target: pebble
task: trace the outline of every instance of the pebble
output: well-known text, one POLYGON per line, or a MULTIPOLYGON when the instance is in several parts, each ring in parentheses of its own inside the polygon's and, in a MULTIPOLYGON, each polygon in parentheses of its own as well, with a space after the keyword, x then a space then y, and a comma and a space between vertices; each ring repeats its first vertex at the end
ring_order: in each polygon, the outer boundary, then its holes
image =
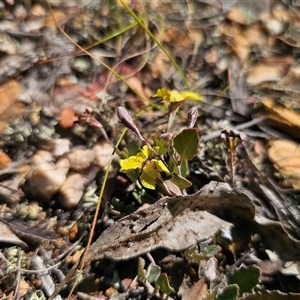
POLYGON ((66 180, 64 182, 61 186, 58 194, 58 198, 60 203, 64 208, 68 208, 68 209, 76 207, 83 195, 85 187, 86 182, 85 177, 78 173, 69 173, 67 176, 66 180))

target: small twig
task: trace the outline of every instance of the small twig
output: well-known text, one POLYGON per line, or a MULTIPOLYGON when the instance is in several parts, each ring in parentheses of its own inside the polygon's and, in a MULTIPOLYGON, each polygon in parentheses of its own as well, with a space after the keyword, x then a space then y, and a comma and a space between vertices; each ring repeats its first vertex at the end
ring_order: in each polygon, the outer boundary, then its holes
MULTIPOLYGON (((40 275, 40 277, 42 284, 43 291, 44 291, 47 297, 49 297, 55 290, 55 285, 53 281, 53 280, 49 274, 49 272, 42 272, 44 273, 40 275)), ((40 269, 44 267, 44 263, 40 256, 35 256, 32 262, 34 262, 33 263, 37 269, 40 269)), ((56 300, 60 300, 62 299, 60 295, 59 295, 55 297, 56 300)))
MULTIPOLYGON (((233 130, 242 130, 253 126, 265 120, 267 118, 263 117, 258 117, 260 118, 256 118, 251 121, 247 122, 237 126, 230 128, 233 130)), ((201 137, 201 142, 206 142, 208 141, 216 138, 219 137, 220 133, 219 129, 218 131, 215 131, 209 134, 205 135, 201 137)))
MULTIPOLYGON (((15 280, 16 282, 15 295, 15 300, 19 300, 20 298, 19 288, 20 284, 20 279, 21 273, 18 269, 17 272, 15 280)), ((22 255, 20 249, 18 251, 18 257, 17 266, 20 267, 21 267, 22 258, 21 255, 22 255)))
POLYGON ((154 265, 156 265, 155 261, 154 260, 154 259, 150 253, 151 252, 147 252, 147 254, 146 255, 150 262, 154 265))

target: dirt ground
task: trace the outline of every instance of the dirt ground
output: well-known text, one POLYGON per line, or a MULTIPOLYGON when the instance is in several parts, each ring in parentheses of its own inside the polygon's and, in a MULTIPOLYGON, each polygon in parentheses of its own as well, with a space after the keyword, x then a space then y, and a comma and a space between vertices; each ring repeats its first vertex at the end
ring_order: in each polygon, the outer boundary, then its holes
POLYGON ((178 0, 174 1, 104 0, 0 0, 0 299, 182 299, 186 300, 215 299, 300 299, 300 223, 299 219, 300 183, 300 103, 299 99, 300 59, 300 4, 296 1, 258 1, 178 0))

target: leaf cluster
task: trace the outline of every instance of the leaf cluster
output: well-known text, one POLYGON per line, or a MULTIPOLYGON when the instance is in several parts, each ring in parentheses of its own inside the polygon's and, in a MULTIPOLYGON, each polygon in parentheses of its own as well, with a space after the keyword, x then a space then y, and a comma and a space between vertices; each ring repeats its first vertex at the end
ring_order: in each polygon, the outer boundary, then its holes
MULTIPOLYGON (((168 131, 162 134, 153 133, 152 138, 153 140, 151 144, 143 138, 129 114, 123 107, 118 107, 118 115, 120 122, 133 132, 144 145, 140 151, 123 159, 120 160, 121 172, 128 174, 130 178, 139 179, 144 188, 154 190, 159 187, 159 190, 166 195, 182 194, 186 188, 191 187, 191 182, 186 179, 187 171, 187 161, 192 159, 196 155, 198 150, 199 138, 198 132, 196 128, 192 128, 197 118, 197 114, 195 114, 195 109, 193 114, 188 114, 193 121, 189 120, 189 128, 183 129, 178 135, 174 135, 168 131)), ((186 91, 182 92, 175 91, 171 91, 163 87, 157 91, 154 97, 162 97, 163 100, 170 102, 169 111, 169 116, 176 113, 176 109, 185 101, 189 99, 200 100, 201 96, 195 93, 186 91), (177 106, 174 110, 174 104, 177 106)))

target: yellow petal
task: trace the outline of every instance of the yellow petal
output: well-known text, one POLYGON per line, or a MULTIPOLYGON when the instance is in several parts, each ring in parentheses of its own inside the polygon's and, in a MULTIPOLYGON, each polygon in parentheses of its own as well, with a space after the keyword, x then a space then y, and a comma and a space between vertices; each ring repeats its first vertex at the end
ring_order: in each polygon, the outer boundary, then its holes
POLYGON ((150 165, 150 166, 153 165, 153 169, 157 170, 159 172, 166 172, 164 173, 170 174, 170 171, 169 170, 161 160, 153 159, 152 158, 150 165))
POLYGON ((181 93, 182 97, 186 100, 190 99, 193 100, 198 100, 198 101, 203 99, 204 98, 200 95, 196 93, 188 91, 184 91, 182 92, 181 93))
POLYGON ((169 90, 165 88, 161 88, 163 89, 159 89, 155 92, 157 93, 152 96, 155 97, 162 97, 163 99, 169 101, 166 99, 168 99, 170 94, 170 90, 169 90))
POLYGON ((163 88, 157 90, 153 97, 162 97, 163 99, 164 100, 170 102, 181 102, 189 99, 194 100, 202 100, 203 98, 202 96, 194 92, 186 91, 179 92, 176 90, 172 90, 172 91, 165 88, 163 88))
POLYGON ((140 177, 141 184, 146 188, 154 190, 156 186, 155 183, 157 176, 157 175, 151 164, 150 165, 146 165, 143 169, 143 172, 141 176, 140 177))
POLYGON ((138 157, 144 160, 145 161, 150 158, 152 157, 152 152, 148 147, 147 145, 144 145, 141 150, 137 155, 137 157, 138 157))
POLYGON ((181 102, 185 100, 185 99, 182 95, 182 94, 175 90, 172 90, 170 94, 170 102, 181 102))
POLYGON ((143 158, 136 156, 132 156, 126 159, 121 159, 120 162, 119 161, 121 167, 120 172, 126 173, 130 171, 134 170, 137 168, 142 168, 142 167, 144 160, 143 158))

